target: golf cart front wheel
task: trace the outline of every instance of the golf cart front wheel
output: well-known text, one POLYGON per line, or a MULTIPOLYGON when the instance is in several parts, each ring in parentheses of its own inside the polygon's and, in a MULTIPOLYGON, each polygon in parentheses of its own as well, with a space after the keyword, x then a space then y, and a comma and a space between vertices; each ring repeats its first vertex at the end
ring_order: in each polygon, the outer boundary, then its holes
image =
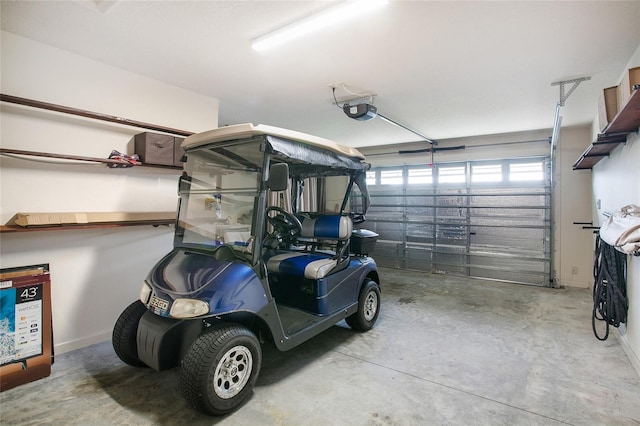
POLYGON ((181 385, 183 396, 191 406, 200 411, 212 415, 223 415, 235 409, 248 398, 257 379, 261 363, 261 348, 258 340, 253 333, 242 325, 229 324, 214 326, 201 335, 190 347, 182 362, 181 385))
POLYGON ((373 327, 378 317, 380 308, 380 289, 378 284, 374 280, 366 279, 360 292, 358 300, 358 311, 346 318, 347 324, 353 329, 359 331, 368 331, 373 327))
POLYGON ((112 335, 112 343, 114 350, 119 358, 124 362, 129 365, 137 367, 146 367, 146 364, 141 361, 138 356, 137 343, 137 331, 139 322, 141 318, 147 310, 141 301, 137 300, 127 307, 120 315, 114 327, 112 335))

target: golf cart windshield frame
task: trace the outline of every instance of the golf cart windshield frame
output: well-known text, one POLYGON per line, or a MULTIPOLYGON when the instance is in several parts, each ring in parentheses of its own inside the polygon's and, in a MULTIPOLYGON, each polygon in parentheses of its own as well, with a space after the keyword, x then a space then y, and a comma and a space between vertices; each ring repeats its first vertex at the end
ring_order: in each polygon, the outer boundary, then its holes
MULTIPOLYGON (((264 213, 267 205, 270 165, 277 163, 287 163, 290 177, 295 183, 311 177, 346 176, 349 181, 343 200, 340 213, 345 211, 353 184, 357 186, 363 199, 362 207, 364 215, 369 204, 369 196, 366 186, 365 174, 371 166, 360 158, 357 150, 341 146, 322 146, 315 138, 312 142, 272 135, 269 127, 267 132, 260 130, 248 137, 240 138, 232 132, 220 140, 216 130, 209 132, 212 136, 209 141, 200 134, 195 142, 187 138, 183 144, 187 158, 179 187, 179 207, 174 246, 208 251, 217 250, 223 246, 230 246, 237 257, 244 258, 254 264, 258 262, 259 256, 252 248, 260 246, 265 224, 264 213)), ((228 128, 218 129, 228 133, 228 128)), ((255 129, 261 126, 251 126, 255 129)))

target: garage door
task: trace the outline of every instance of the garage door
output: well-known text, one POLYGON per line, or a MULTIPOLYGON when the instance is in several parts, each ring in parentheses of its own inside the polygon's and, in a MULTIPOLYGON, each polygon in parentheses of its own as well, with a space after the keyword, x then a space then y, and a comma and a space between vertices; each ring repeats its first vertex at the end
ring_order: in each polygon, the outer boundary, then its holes
POLYGON ((363 227, 378 232, 379 237, 374 256, 380 266, 428 271, 432 273, 453 274, 542 286, 550 285, 551 198, 548 157, 524 159, 447 163, 432 166, 418 165, 374 168, 366 175, 372 203, 363 227))

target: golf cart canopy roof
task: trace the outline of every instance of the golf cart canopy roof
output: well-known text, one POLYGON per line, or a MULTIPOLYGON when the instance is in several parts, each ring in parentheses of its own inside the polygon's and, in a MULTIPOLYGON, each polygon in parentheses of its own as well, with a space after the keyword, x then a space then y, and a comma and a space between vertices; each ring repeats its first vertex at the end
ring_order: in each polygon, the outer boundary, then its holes
POLYGON ((370 164, 363 161, 364 157, 357 149, 328 140, 303 133, 266 125, 240 124, 220 128, 190 136, 183 141, 182 146, 187 153, 201 149, 209 149, 225 146, 236 141, 254 141, 259 138, 265 142, 265 148, 276 161, 289 163, 291 175, 300 178, 313 176, 352 175, 362 173, 370 168, 370 164))

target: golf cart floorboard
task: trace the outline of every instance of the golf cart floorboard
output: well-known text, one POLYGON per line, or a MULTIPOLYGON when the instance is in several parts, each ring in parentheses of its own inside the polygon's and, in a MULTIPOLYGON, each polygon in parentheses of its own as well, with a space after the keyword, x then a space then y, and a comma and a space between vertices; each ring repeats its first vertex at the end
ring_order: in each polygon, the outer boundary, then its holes
POLYGON ((327 317, 312 314, 298 309, 285 306, 278 304, 277 306, 283 328, 286 335, 290 336, 295 334, 321 321, 327 317))

